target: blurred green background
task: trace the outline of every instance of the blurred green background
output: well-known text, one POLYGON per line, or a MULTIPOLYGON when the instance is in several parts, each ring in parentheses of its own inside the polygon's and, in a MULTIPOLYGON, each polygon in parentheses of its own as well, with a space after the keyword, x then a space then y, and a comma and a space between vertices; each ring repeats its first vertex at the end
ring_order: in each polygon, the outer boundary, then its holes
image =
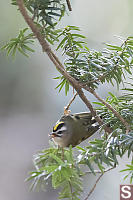
MULTIPOLYGON (((58 73, 53 65, 48 59, 46 55, 42 53, 41 48, 37 42, 33 48, 36 50, 35 54, 31 54, 30 58, 26 58, 22 55, 18 54, 14 60, 10 57, 6 57, 4 52, 0 52, 0 200, 53 200, 57 199, 57 192, 52 190, 50 186, 46 186, 46 192, 29 192, 29 183, 25 183, 24 181, 27 176, 29 171, 33 170, 32 156, 38 151, 49 146, 48 139, 48 134, 52 129, 53 125, 61 115, 63 112, 64 107, 72 96, 72 90, 66 98, 63 90, 59 95, 55 88, 58 84, 57 80, 52 79, 58 75, 58 73)), ((119 43, 115 35, 126 37, 133 35, 133 27, 132 23, 133 19, 133 0, 128 0, 74 0, 72 1, 73 12, 64 18, 61 26, 72 25, 77 25, 82 29, 82 33, 88 38, 88 48, 102 49, 104 46, 103 42, 119 43)), ((26 27, 26 24, 20 14, 14 6, 11 6, 9 0, 1 0, 0 13, 0 45, 2 46, 7 41, 18 34, 18 30, 26 27)), ((123 183, 128 183, 128 180, 123 182, 123 175, 119 171, 124 168, 128 161, 129 160, 124 159, 120 161, 120 166, 114 170, 105 174, 97 186, 95 192, 91 195, 90 200, 113 200, 119 200, 119 185, 123 183)), ((120 93, 116 88, 105 84, 98 89, 98 93, 103 97, 107 96, 108 91, 111 91, 119 95, 120 93)), ((88 111, 86 107, 78 98, 71 107, 72 112, 88 111)), ((84 194, 85 196, 95 181, 96 177, 89 175, 85 181, 85 188, 84 194)), ((88 95, 88 98, 92 101, 96 101, 92 96, 88 95)))

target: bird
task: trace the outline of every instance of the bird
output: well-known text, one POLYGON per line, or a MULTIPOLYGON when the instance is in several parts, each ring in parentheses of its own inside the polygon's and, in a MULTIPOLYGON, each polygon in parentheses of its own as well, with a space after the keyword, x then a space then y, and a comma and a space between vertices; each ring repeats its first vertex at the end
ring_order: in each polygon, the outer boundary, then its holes
POLYGON ((99 127, 95 119, 90 112, 80 112, 82 113, 78 113, 72 114, 64 115, 58 120, 53 128, 53 131, 49 134, 50 138, 51 139, 52 139, 55 144, 56 145, 60 147, 69 147, 71 144, 73 148, 74 147, 82 142, 92 135, 97 131, 98 131, 99 127))

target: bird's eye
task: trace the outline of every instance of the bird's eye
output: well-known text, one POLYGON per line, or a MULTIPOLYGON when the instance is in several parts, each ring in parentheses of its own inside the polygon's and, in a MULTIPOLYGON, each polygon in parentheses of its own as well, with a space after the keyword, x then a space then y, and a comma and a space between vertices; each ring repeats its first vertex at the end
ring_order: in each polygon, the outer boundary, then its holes
POLYGON ((79 120, 81 118, 77 115, 75 115, 75 118, 79 120))
POLYGON ((58 133, 59 135, 62 134, 62 131, 58 131, 57 135, 58 133))

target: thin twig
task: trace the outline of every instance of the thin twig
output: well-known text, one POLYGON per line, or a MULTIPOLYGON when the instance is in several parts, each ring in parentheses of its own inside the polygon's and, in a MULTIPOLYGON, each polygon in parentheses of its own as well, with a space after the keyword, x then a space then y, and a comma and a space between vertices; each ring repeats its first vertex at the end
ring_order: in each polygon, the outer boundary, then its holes
POLYGON ((71 5, 70 0, 66 0, 69 11, 72 11, 72 9, 71 5))
POLYGON ((101 174, 97 179, 94 185, 90 191, 87 196, 84 200, 87 200, 95 189, 97 185, 97 184, 105 173, 115 168, 116 167, 111 167, 113 168, 110 168, 104 171, 105 172, 101 174))
MULTIPOLYGON (((108 168, 103 171, 103 175, 105 172, 111 171, 110 170, 115 168, 117 166, 113 166, 115 167, 108 168)), ((101 174, 101 170, 94 170, 94 173, 100 174, 99 173, 101 174)), ((85 174, 92 174, 92 171, 86 171, 85 174)))
MULTIPOLYGON (((100 173, 101 175, 101 171, 99 170, 94 170, 94 173, 100 173)), ((92 174, 92 171, 86 171, 85 174, 92 174)))
POLYGON ((126 120, 114 109, 111 105, 106 102, 101 98, 99 97, 95 91, 90 88, 86 86, 83 86, 83 88, 91 93, 101 102, 110 110, 114 113, 114 114, 122 123, 125 127, 126 129, 126 133, 128 133, 130 129, 130 127, 126 120))
POLYGON ((77 91, 73 96, 72 98, 66 107, 64 107, 64 114, 66 115, 70 113, 71 111, 69 109, 71 105, 75 99, 78 94, 77 91))

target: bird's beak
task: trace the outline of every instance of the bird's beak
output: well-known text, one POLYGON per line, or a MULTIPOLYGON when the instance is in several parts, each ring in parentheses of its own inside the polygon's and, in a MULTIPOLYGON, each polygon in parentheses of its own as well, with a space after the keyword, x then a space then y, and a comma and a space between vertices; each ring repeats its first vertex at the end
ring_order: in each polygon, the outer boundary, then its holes
POLYGON ((48 135, 50 136, 48 137, 53 138, 57 136, 56 133, 53 132, 48 135))
POLYGON ((53 132, 49 134, 49 136, 51 139, 56 137, 60 137, 62 136, 56 133, 57 132, 53 132))

